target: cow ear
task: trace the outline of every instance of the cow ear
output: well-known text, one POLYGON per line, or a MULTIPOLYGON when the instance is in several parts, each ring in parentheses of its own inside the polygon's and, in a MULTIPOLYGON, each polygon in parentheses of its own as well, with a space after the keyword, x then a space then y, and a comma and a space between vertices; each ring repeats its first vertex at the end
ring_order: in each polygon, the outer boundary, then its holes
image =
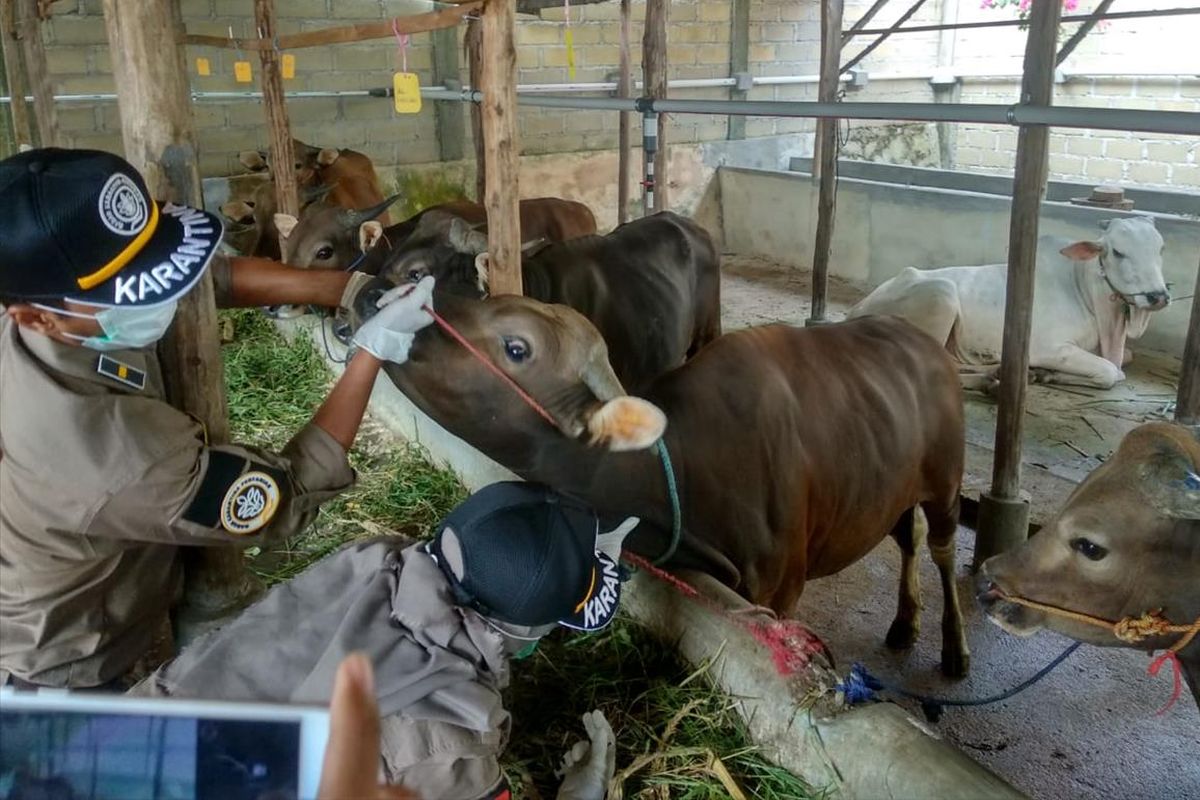
POLYGON ((666 415, 656 406, 641 398, 622 396, 608 401, 591 415, 587 423, 592 445, 603 446, 614 452, 646 449, 656 443, 662 436, 666 427, 666 415))
POLYGON ((1061 249, 1060 253, 1069 259, 1076 261, 1088 261, 1101 255, 1104 251, 1104 247, 1100 242, 1083 240, 1075 242, 1061 249))
POLYGON ((487 236, 478 231, 473 230, 465 221, 455 216, 450 222, 449 233, 449 241, 452 247, 458 252, 478 255, 486 250, 487 244, 487 236))
POLYGON ((253 217, 253 209, 252 205, 245 201, 231 201, 221 205, 220 210, 225 217, 235 222, 242 223, 252 221, 253 217))
POLYGON ((240 152, 238 156, 239 163, 251 171, 260 171, 267 168, 266 160, 260 152, 252 150, 240 152))
POLYGON ((282 213, 276 213, 273 218, 276 227, 279 232, 281 237, 285 239, 289 237, 298 223, 298 219, 294 216, 282 213))
POLYGON ((1098 222, 1099 227, 1103 230, 1108 230, 1111 224, 1117 220, 1111 219, 1105 219, 1098 222))
POLYGON ((360 224, 359 229, 359 245, 361 252, 366 252, 375 247, 383 236, 383 226, 378 220, 370 220, 360 224))
POLYGON ((318 153, 316 159, 317 163, 322 166, 328 166, 334 163, 340 156, 340 151, 335 148, 323 148, 318 153))
POLYGON ((487 251, 478 254, 475 258, 474 264, 476 272, 477 284, 478 289, 485 298, 489 293, 489 274, 490 260, 487 251))

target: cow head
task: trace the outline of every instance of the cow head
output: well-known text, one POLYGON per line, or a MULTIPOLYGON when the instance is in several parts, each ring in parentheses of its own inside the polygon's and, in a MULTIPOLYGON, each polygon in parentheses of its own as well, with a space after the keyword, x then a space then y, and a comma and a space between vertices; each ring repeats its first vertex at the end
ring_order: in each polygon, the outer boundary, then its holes
MULTIPOLYGON (((452 213, 432 209, 422 216, 416 229, 403 245, 394 247, 388 256, 380 273, 397 283, 416 282, 428 275, 434 276, 441 291, 478 299, 488 296, 488 238, 481 225, 473 225, 452 213)), ((543 238, 522 244, 522 252, 527 254, 546 243, 543 238)))
MULTIPOLYGON (((496 457, 496 450, 489 443, 510 444, 525 435, 563 437, 612 452, 648 448, 661 437, 667 421, 657 406, 626 394, 609 363, 606 345, 593 325, 579 313, 565 306, 545 304, 522 296, 503 296, 480 301, 437 291, 434 304, 439 314, 483 355, 544 407, 554 421, 553 427, 458 342, 436 324, 419 332, 405 365, 386 365, 391 379, 409 398, 447 429, 496 457)), ((350 316, 354 327, 376 312, 375 301, 394 283, 381 277, 360 293, 350 316)))
MULTIPOLYGON (((1186 428, 1165 423, 1151 423, 1130 431, 1113 457, 1086 478, 1051 522, 1019 548, 986 560, 981 569, 979 599, 992 620, 1013 634, 1026 636, 1044 627, 1085 642, 1110 646, 1123 644, 1106 630, 1005 600, 1015 596, 1113 621, 1159 609, 1173 622, 1190 623, 1200 615, 1200 459, 1200 445, 1186 428)), ((1178 635, 1150 638, 1132 646, 1148 649, 1169 646, 1178 635)))
POLYGON ((292 266, 315 269, 346 269, 364 252, 375 244, 375 240, 365 241, 360 239, 360 231, 367 223, 374 222, 374 227, 369 229, 382 235, 382 225, 374 220, 402 196, 397 194, 376 205, 363 209, 346 209, 322 203, 314 203, 306 207, 298 219, 291 215, 275 213, 274 223, 285 241, 284 261, 292 266))
POLYGON ((1076 261, 1088 261, 1098 259, 1100 270, 1112 291, 1133 308, 1152 311, 1164 308, 1170 303, 1170 295, 1162 271, 1163 238, 1156 228, 1152 216, 1135 216, 1104 221, 1100 224, 1104 231, 1100 238, 1094 241, 1086 240, 1075 242, 1059 251, 1065 256, 1076 261))
MULTIPOLYGON (((341 151, 335 148, 320 148, 309 145, 297 139, 293 139, 294 168, 298 184, 302 186, 312 185, 319 182, 319 173, 321 169, 334 163, 341 156, 341 151)), ((270 169, 269 152, 265 150, 240 151, 238 158, 243 167, 252 172, 262 172, 270 169)))

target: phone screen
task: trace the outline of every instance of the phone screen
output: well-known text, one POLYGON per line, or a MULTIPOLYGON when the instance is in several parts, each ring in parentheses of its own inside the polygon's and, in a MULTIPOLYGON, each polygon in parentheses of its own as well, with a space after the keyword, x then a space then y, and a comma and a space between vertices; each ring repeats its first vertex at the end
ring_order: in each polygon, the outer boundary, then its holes
POLYGON ((58 711, 11 710, 0 716, 0 800, 116 800, 295 800, 299 795, 301 721, 255 720, 230 720, 132 714, 86 714, 58 711))

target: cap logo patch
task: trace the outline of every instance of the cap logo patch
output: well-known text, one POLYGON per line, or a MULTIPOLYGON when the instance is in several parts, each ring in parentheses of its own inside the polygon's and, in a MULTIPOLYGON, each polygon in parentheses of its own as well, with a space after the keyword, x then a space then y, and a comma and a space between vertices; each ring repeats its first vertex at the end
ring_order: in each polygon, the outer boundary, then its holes
POLYGON ((267 524, 273 518, 279 503, 279 490, 276 481, 266 473, 258 471, 249 471, 237 479, 228 489, 222 502, 220 518, 222 527, 231 533, 238 535, 244 535, 256 532, 267 524))
POLYGON ((594 582, 591 595, 585 602, 584 615, 584 629, 591 629, 601 626, 610 618, 619 599, 619 573, 616 563, 602 554, 598 554, 598 560, 603 566, 598 592, 594 582))
POLYGON ((149 218, 149 209, 145 198, 135 183, 125 174, 115 173, 106 182, 100 192, 98 206, 100 218, 105 227, 117 235, 129 237, 137 234, 144 228, 149 218))

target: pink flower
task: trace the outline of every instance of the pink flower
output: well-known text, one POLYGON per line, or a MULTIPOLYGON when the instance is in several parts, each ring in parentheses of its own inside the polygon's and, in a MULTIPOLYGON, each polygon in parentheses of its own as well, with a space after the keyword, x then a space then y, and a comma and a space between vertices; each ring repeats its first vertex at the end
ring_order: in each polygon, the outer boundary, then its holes
POLYGON ((1028 11, 1031 4, 1031 0, 1020 0, 1019 7, 1018 5, 1019 11, 1024 12, 1028 11))
POLYGON ((1072 12, 1077 9, 1079 4, 1079 0, 1063 0, 1063 7, 1065 11, 1072 12))

